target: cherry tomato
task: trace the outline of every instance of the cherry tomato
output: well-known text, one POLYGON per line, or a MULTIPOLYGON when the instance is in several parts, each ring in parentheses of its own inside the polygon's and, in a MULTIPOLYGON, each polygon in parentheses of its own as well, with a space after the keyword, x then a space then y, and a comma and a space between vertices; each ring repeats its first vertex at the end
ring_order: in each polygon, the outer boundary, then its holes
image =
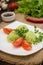
POLYGON ((30 43, 28 43, 25 39, 22 44, 22 46, 26 51, 27 49, 27 51, 32 49, 32 47, 30 43))
POLYGON ((12 10, 19 8, 18 7, 18 6, 15 2, 11 2, 9 5, 9 9, 12 10))
POLYGON ((7 28, 3 28, 4 33, 7 34, 8 34, 14 30, 15 29, 7 28))
POLYGON ((13 44, 15 47, 20 47, 22 45, 23 39, 21 36, 20 38, 18 38, 15 42, 14 40, 13 44))

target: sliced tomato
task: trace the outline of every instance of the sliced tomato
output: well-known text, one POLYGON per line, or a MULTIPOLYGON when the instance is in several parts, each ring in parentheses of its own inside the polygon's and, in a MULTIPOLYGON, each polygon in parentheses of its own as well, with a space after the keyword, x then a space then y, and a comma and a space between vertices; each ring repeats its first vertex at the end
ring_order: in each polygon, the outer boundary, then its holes
POLYGON ((13 44, 15 47, 20 47, 22 45, 23 39, 21 36, 20 38, 18 38, 15 42, 14 40, 13 44))
POLYGON ((30 43, 28 43, 25 39, 22 44, 22 46, 26 51, 27 49, 27 51, 32 49, 32 47, 30 43))
POLYGON ((3 28, 4 33, 7 34, 8 34, 14 30, 15 29, 7 28, 3 28))

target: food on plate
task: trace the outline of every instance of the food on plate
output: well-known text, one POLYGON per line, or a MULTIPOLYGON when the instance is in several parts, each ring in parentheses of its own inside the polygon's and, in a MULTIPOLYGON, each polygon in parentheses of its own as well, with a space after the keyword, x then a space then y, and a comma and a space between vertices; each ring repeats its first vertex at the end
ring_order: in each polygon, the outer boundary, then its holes
POLYGON ((26 50, 31 50, 32 49, 32 45, 21 37, 19 38, 15 41, 13 41, 13 46, 17 47, 15 48, 21 47, 25 49, 26 50))
POLYGON ((28 31, 29 29, 28 30, 27 26, 23 25, 21 25, 16 28, 16 29, 24 33, 28 31))
POLYGON ((25 40, 23 40, 22 45, 22 46, 26 51, 27 49, 27 51, 32 49, 32 45, 28 42, 25 40))
POLYGON ((7 34, 8 34, 14 30, 10 28, 3 28, 4 33, 7 34))
POLYGON ((26 27, 28 26, 22 25, 21 25, 16 28, 16 32, 18 32, 18 34, 22 37, 24 37, 24 33, 25 33, 30 30, 26 27))
POLYGON ((40 43, 43 39, 43 32, 39 32, 39 36, 37 37, 36 38, 35 44, 36 43, 40 43))
POLYGON ((10 42, 12 42, 16 40, 20 37, 16 32, 15 30, 13 31, 8 35, 7 40, 10 42))
POLYGON ((21 46, 23 42, 23 38, 21 37, 19 38, 15 41, 13 41, 13 45, 16 47, 20 47, 21 46))
POLYGON ((17 47, 21 47, 26 50, 27 50, 27 51, 32 49, 32 43, 34 45, 40 43, 43 39, 43 32, 39 32, 39 31, 35 25, 34 27, 34 31, 32 31, 29 29, 28 28, 26 25, 20 25, 15 29, 5 28, 3 29, 4 33, 8 34, 7 38, 8 42, 12 43, 14 47, 19 48, 17 47), (36 35, 37 33, 38 35, 39 36, 36 35))
POLYGON ((20 37, 23 37, 23 34, 28 31, 28 28, 25 26, 21 25, 19 26, 13 31, 9 34, 7 38, 8 38, 8 41, 14 41, 20 37))
POLYGON ((25 35, 25 39, 32 44, 33 42, 35 44, 36 37, 35 33, 31 32, 33 31, 28 31, 28 32, 23 35, 25 35))
POLYGON ((36 39, 35 43, 38 43, 42 41, 43 39, 43 31, 41 32, 40 33, 36 26, 34 26, 34 33, 39 35, 35 37, 37 38, 36 39))

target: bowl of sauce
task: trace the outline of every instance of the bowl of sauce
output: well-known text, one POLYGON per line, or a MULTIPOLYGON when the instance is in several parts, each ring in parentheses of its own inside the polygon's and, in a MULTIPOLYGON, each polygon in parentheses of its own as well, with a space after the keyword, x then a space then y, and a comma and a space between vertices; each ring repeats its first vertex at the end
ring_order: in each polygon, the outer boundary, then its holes
POLYGON ((15 13, 13 12, 5 12, 1 14, 2 20, 8 22, 14 21, 15 19, 15 13))

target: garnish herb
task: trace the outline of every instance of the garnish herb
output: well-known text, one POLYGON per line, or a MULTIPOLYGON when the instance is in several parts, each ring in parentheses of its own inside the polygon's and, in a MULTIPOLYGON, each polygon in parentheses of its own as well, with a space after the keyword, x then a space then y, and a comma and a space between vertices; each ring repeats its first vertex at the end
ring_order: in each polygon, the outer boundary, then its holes
POLYGON ((36 33, 40 32, 39 31, 35 25, 34 27, 34 32, 36 33))
POLYGON ((34 27, 34 31, 37 35, 38 32, 39 34, 38 38, 37 36, 36 39, 35 43, 38 43, 42 41, 43 39, 43 32, 39 32, 39 31, 35 25, 34 27))

